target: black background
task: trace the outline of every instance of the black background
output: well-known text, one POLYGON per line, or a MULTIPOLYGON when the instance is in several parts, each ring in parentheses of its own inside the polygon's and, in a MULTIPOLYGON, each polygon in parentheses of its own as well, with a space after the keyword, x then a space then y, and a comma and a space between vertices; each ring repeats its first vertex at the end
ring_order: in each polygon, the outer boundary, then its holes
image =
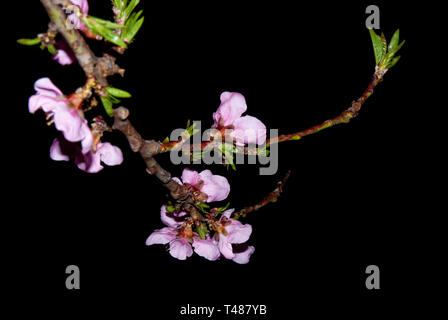
MULTIPOLYGON (((417 272, 422 260, 415 252, 422 252, 422 231, 414 228, 420 205, 415 185, 419 177, 417 148, 424 144, 417 135, 410 137, 417 108, 414 75, 416 40, 420 37, 414 23, 418 16, 404 4, 377 3, 381 13, 381 29, 389 39, 397 27, 407 42, 401 52, 402 60, 390 71, 355 120, 298 141, 282 143, 279 148, 279 170, 275 176, 260 176, 256 165, 239 165, 236 172, 216 164, 211 168, 214 173, 225 175, 232 186, 230 198, 233 207, 240 208, 255 203, 271 191, 287 170, 293 170, 281 200, 247 217, 254 230, 249 243, 257 248, 248 265, 241 265, 225 260, 211 262, 194 255, 186 261, 175 260, 160 246, 145 247, 145 240, 153 230, 162 227, 159 217, 160 207, 167 198, 166 191, 147 173, 140 157, 129 150, 125 139, 118 131, 103 138, 120 146, 125 156, 123 166, 106 168, 98 174, 83 174, 74 164, 53 162, 47 154, 56 130, 45 125, 44 114, 28 114, 27 99, 34 93, 33 82, 47 75, 67 95, 84 83, 84 74, 77 64, 62 66, 51 60, 47 52, 14 44, 15 71, 8 73, 15 105, 9 119, 7 170, 14 173, 8 184, 7 198, 15 205, 6 213, 13 221, 5 225, 11 258, 4 262, 10 269, 7 277, 14 285, 10 297, 29 306, 16 311, 50 312, 57 315, 127 313, 141 311, 148 319, 177 318, 181 305, 219 306, 223 304, 267 304, 269 319, 309 310, 316 314, 341 310, 361 316, 375 312, 381 305, 397 303, 397 297, 413 293, 426 278, 417 272), (81 290, 65 289, 65 267, 71 264, 79 265, 81 272, 81 290), (381 290, 365 289, 365 268, 372 263, 381 269, 381 290)), ((116 62, 126 70, 125 78, 111 77, 110 84, 131 92, 134 96, 123 104, 131 110, 130 120, 145 138, 163 139, 175 128, 183 127, 188 119, 202 121, 203 129, 210 125, 222 91, 238 91, 245 95, 249 114, 261 119, 268 128, 278 128, 280 133, 290 133, 310 127, 339 114, 361 95, 368 84, 374 68, 373 50, 365 24, 367 3, 346 4, 258 2, 246 3, 227 1, 157 4, 144 0, 145 23, 135 42, 116 62)), ((46 30, 48 19, 39 1, 28 4, 14 30, 14 38, 31 37, 46 30)), ((91 1, 90 14, 111 19, 108 1, 91 1)), ((177 177, 183 167, 171 165, 168 154, 157 158, 177 177)), ((98 56, 103 46, 89 42, 98 56)), ((191 166, 197 171, 205 167, 191 166)))

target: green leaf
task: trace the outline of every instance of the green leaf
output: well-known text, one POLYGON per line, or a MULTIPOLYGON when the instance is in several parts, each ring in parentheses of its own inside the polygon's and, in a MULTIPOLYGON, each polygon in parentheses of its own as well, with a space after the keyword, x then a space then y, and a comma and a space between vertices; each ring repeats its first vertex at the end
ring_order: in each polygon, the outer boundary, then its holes
POLYGON ((140 29, 144 21, 144 17, 143 17, 129 25, 127 31, 123 37, 128 43, 132 42, 135 36, 140 29))
POLYGON ((389 57, 390 60, 398 51, 403 45, 404 45, 405 41, 404 39, 399 45, 394 48, 388 53, 389 57))
POLYGON ((388 49, 389 52, 394 49, 398 45, 399 41, 399 29, 397 29, 393 35, 390 41, 388 49))
POLYGON ((115 116, 114 115, 114 111, 112 101, 109 100, 108 97, 102 97, 101 95, 100 99, 107 114, 111 117, 115 116))
POLYGON ((381 33, 382 50, 381 58, 380 59, 380 65, 383 62, 386 57, 387 53, 387 41, 385 37, 384 33, 381 33))
POLYGON ((229 146, 226 144, 222 144, 221 146, 221 150, 224 155, 227 162, 229 163, 226 163, 232 167, 232 169, 236 171, 236 167, 233 161, 233 153, 230 151, 233 149, 225 146, 229 146))
POLYGON ((103 25, 91 19, 90 20, 88 16, 84 16, 81 18, 84 25, 91 31, 102 36, 103 37, 107 40, 114 44, 124 48, 128 48, 125 42, 112 30, 107 28, 103 25))
POLYGON ((130 16, 132 12, 139 3, 141 1, 137 0, 131 0, 131 1, 128 6, 124 9, 122 17, 123 15, 126 18, 130 16))
POLYGON ((120 24, 114 23, 110 21, 102 19, 97 17, 89 16, 89 19, 94 21, 100 24, 109 29, 116 29, 125 28, 125 26, 120 24))
POLYGON ((33 39, 19 39, 16 41, 20 44, 30 46, 36 45, 41 43, 41 39, 39 38, 35 38, 33 39))
POLYGON ((206 226, 202 223, 200 223, 200 224, 196 226, 196 230, 202 240, 205 240, 206 238, 206 234, 210 232, 206 226))
POLYGON ((129 92, 116 88, 110 86, 105 88, 105 90, 112 96, 119 98, 130 98, 131 96, 131 94, 129 92))
POLYGON ((126 7, 127 3, 128 0, 112 0, 112 3, 114 7, 122 11, 125 7, 126 7))
POLYGON ((380 36, 376 34, 373 30, 374 29, 369 29, 369 31, 371 38, 372 43, 374 51, 375 59, 377 67, 378 66, 381 60, 383 51, 383 43, 380 36))
POLYGON ((400 57, 401 56, 396 56, 398 57, 393 58, 391 62, 389 64, 388 62, 387 68, 389 69, 391 68, 399 61, 400 57))

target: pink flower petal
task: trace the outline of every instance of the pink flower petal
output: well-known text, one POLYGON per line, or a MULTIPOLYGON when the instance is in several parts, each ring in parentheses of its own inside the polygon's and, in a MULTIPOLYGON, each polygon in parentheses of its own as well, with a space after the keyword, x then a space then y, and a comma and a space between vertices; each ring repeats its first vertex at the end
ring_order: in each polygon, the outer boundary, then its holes
POLYGON ((230 208, 232 209, 228 209, 223 212, 222 211, 222 216, 224 216, 229 219, 230 219, 231 214, 234 212, 234 208, 230 208))
POLYGON ((240 222, 236 220, 230 218, 231 224, 225 227, 228 234, 227 237, 229 242, 231 243, 238 244, 246 242, 249 238, 251 234, 252 230, 252 229, 251 225, 247 224, 244 225, 240 222))
POLYGON ((118 147, 114 146, 109 143, 105 142, 107 143, 99 143, 97 147, 97 152, 100 156, 102 162, 109 166, 113 166, 121 164, 123 160, 123 155, 121 151, 118 147))
POLYGON ((183 183, 186 183, 194 186, 200 182, 201 178, 197 171, 192 170, 187 168, 186 168, 183 170, 182 177, 181 176, 183 183))
POLYGON ((81 130, 81 134, 83 137, 81 141, 82 151, 83 154, 85 154, 91 151, 92 151, 93 143, 93 136, 91 131, 86 120, 82 120, 81 130))
POLYGON ((206 202, 220 201, 226 199, 230 191, 230 186, 226 178, 222 176, 218 175, 213 175, 210 170, 204 170, 199 174, 202 181, 204 182, 201 188, 201 192, 205 193, 208 197, 206 200, 206 202))
POLYGON ((207 259, 213 261, 217 260, 220 256, 220 252, 219 249, 215 243, 211 240, 209 236, 207 234, 207 239, 203 240, 204 239, 200 239, 194 238, 193 242, 193 246, 194 250, 198 255, 207 259))
POLYGON ((221 118, 223 121, 225 126, 231 125, 237 119, 247 110, 247 107, 245 99, 243 95, 239 93, 235 92, 223 92, 220 97, 221 103, 218 109, 213 115, 215 123, 215 127, 221 118))
POLYGON ((52 160, 59 161, 69 161, 70 158, 69 155, 65 154, 62 150, 60 139, 56 138, 55 138, 50 148, 50 157, 52 160))
POLYGON ((83 14, 88 14, 89 8, 88 1, 86 0, 70 0, 70 2, 74 5, 79 6, 83 14))
POLYGON ((34 114, 37 110, 41 109, 45 112, 54 112, 59 109, 67 107, 67 103, 66 100, 59 99, 44 95, 36 94, 29 98, 29 112, 34 114))
POLYGON ((246 264, 249 262, 250 256, 254 253, 255 249, 253 246, 248 246, 246 250, 242 252, 238 252, 234 254, 236 255, 231 259, 235 262, 239 264, 246 264))
POLYGON ((55 44, 55 48, 58 50, 56 54, 52 56, 52 59, 58 62, 59 64, 64 65, 68 65, 73 63, 76 59, 75 55, 74 54, 65 40, 60 40, 55 44))
POLYGON ((258 119, 254 117, 250 116, 245 116, 240 118, 239 118, 234 121, 234 129, 230 135, 236 139, 237 139, 238 143, 243 145, 246 144, 257 144, 262 145, 266 140, 266 126, 258 119))
POLYGON ((186 215, 187 213, 182 211, 178 213, 170 212, 166 211, 166 205, 163 205, 161 208, 160 216, 163 223, 168 226, 171 227, 176 227, 184 223, 182 217, 186 215))
POLYGON ((75 158, 75 162, 79 169, 88 173, 96 173, 102 170, 104 168, 103 167, 100 162, 101 162, 100 155, 99 153, 95 153, 91 151, 85 154, 81 153, 75 158))
POLYGON ((184 238, 179 238, 181 239, 177 239, 170 242, 170 252, 171 256, 180 260, 186 260, 187 257, 190 257, 193 253, 193 251, 189 242, 184 238))
POLYGON ((85 132, 82 127, 83 123, 83 119, 78 115, 76 110, 71 110, 67 107, 63 108, 60 108, 54 111, 54 120, 55 126, 59 131, 63 132, 64 136, 68 141, 75 142, 81 141, 85 137, 85 132))
POLYGON ((60 88, 56 87, 48 77, 44 77, 46 78, 41 78, 36 81, 34 85, 34 89, 36 90, 38 94, 47 96, 55 98, 61 96, 63 96, 63 93, 58 89, 60 88))
POLYGON ((222 235, 224 234, 219 234, 219 238, 218 245, 219 250, 224 257, 228 259, 232 259, 235 256, 233 252, 232 245, 228 240, 227 236, 222 235))
POLYGON ((146 240, 146 245, 161 244, 166 244, 175 239, 176 239, 177 234, 177 230, 173 228, 167 227, 154 231, 146 240))

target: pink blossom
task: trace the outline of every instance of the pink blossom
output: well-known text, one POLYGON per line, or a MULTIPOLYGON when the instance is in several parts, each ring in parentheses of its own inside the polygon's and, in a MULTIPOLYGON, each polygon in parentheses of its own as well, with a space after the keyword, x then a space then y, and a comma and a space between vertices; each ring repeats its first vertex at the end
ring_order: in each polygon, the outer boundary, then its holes
POLYGON ((80 170, 90 173, 96 173, 103 169, 102 162, 109 166, 112 166, 121 164, 123 160, 123 156, 121 151, 118 147, 114 146, 109 143, 98 143, 96 153, 91 148, 88 152, 84 153, 82 148, 76 143, 72 143, 66 140, 63 137, 55 138, 50 149, 50 158, 56 161, 66 161, 73 160, 80 170))
POLYGON ((252 252, 242 253, 235 253, 232 244, 242 244, 246 242, 249 238, 251 234, 252 230, 251 225, 247 224, 244 225, 240 222, 236 220, 230 218, 231 213, 233 213, 234 209, 229 209, 222 213, 221 221, 229 223, 225 226, 226 236, 223 232, 219 233, 219 239, 217 244, 220 251, 223 256, 228 259, 234 259, 238 263, 242 263, 247 260, 247 264, 249 256, 253 253, 254 249, 251 249, 252 252))
POLYGON ((213 114, 214 124, 214 128, 222 129, 225 126, 227 130, 231 130, 230 136, 236 139, 238 145, 253 144, 263 144, 266 140, 266 127, 260 120, 254 117, 246 115, 247 116, 241 116, 247 109, 246 101, 242 94, 235 92, 223 92, 220 97, 221 103, 217 111, 213 114))
POLYGON ((59 89, 53 84, 49 78, 41 78, 35 82, 34 87, 37 93, 29 98, 29 112, 34 113, 41 108, 48 116, 53 118, 56 129, 62 132, 65 139, 71 142, 82 142, 83 152, 87 152, 91 149, 93 141, 92 135, 86 120, 82 119, 78 111, 70 106, 68 100, 59 89))
MULTIPOLYGON (((62 65, 69 65, 75 61, 75 57, 71 49, 63 38, 55 44, 55 48, 59 51, 51 58, 56 61, 62 65)), ((87 30, 75 13, 71 13, 67 16, 73 28, 78 29, 85 31, 87 30)), ((87 15, 89 10, 88 0, 70 0, 71 3, 79 7, 81 11, 81 13, 87 15)))
POLYGON ((55 48, 58 50, 56 54, 52 56, 52 59, 58 62, 59 64, 64 65, 68 65, 74 62, 76 58, 74 54, 70 48, 65 40, 66 39, 61 39, 55 44, 55 48))
MULTIPOLYGON (((192 246, 186 237, 181 234, 179 230, 173 227, 166 227, 155 231, 150 235, 146 241, 146 245, 161 244, 169 244, 169 251, 171 256, 180 260, 185 260, 193 254, 192 246)), ((220 256, 219 251, 213 241, 208 236, 205 240, 199 239, 196 234, 192 239, 194 250, 197 254, 209 260, 217 260, 220 256)))
POLYGON ((182 181, 195 187, 200 191, 208 196, 206 202, 220 201, 226 199, 230 191, 230 186, 226 178, 222 176, 218 175, 213 175, 210 170, 205 170, 200 173, 196 171, 185 168, 182 174, 182 181))
POLYGON ((184 260, 192 255, 193 251, 190 244, 187 239, 181 236, 179 238, 179 233, 177 229, 173 227, 166 227, 155 231, 150 235, 146 241, 146 245, 161 244, 168 244, 169 242, 170 247, 169 251, 171 256, 180 260, 184 260))

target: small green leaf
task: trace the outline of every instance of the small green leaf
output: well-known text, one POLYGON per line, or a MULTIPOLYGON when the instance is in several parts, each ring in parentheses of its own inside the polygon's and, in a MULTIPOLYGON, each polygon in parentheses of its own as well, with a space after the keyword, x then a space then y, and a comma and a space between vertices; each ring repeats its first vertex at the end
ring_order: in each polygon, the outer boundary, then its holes
POLYGON ((229 146, 226 144, 222 144, 221 146, 221 150, 224 155, 228 165, 229 165, 233 168, 232 169, 236 171, 236 167, 233 161, 233 153, 228 149, 232 149, 231 148, 225 146, 229 146))
POLYGON ((388 51, 389 59, 390 59, 399 51, 404 44, 405 42, 405 40, 403 40, 399 45, 394 48, 389 52, 388 51))
POLYGON ((395 48, 398 45, 399 41, 399 29, 397 29, 393 35, 390 41, 388 49, 389 52, 395 48))
POLYGON ((374 29, 369 29, 369 31, 371 38, 372 43, 374 51, 375 59, 377 67, 378 66, 381 60, 383 51, 383 43, 380 36, 376 34, 373 30, 374 29))
POLYGON ((142 14, 143 10, 138 11, 140 12, 134 13, 133 13, 125 23, 126 27, 122 35, 122 38, 126 40, 129 44, 133 39, 141 27, 143 23, 144 19, 144 17, 143 17, 139 19, 140 15, 142 14))
POLYGON ((103 25, 99 23, 92 19, 89 19, 89 16, 84 16, 81 18, 84 25, 90 30, 95 33, 100 35, 110 42, 121 47, 126 48, 127 48, 127 46, 125 42, 112 30, 107 28, 103 25))
POLYGON ((101 95, 100 99, 107 114, 111 117, 115 116, 114 115, 114 111, 112 101, 109 100, 108 97, 102 97, 101 95))
POLYGON ((39 38, 35 38, 33 39, 19 39, 16 41, 20 44, 30 46, 36 45, 41 43, 41 39, 39 38))
POLYGON ((139 4, 140 0, 131 0, 131 1, 128 6, 124 9, 122 17, 123 15, 126 18, 130 16, 132 12, 138 4, 139 4))
POLYGON ((301 138, 301 136, 297 135, 295 136, 294 136, 290 139, 293 140, 300 140, 301 138))
POLYGON ((100 24, 109 29, 116 29, 125 28, 125 26, 120 24, 114 23, 110 21, 102 19, 97 17, 89 16, 89 19, 94 21, 100 24))
POLYGON ((163 141, 162 143, 168 143, 170 141, 169 137, 166 137, 163 141))
POLYGON ((105 89, 108 93, 109 94, 115 97, 122 98, 130 98, 131 96, 131 94, 129 92, 116 88, 109 86, 110 87, 106 87, 105 89))
POLYGON ((397 56, 393 58, 390 63, 388 63, 387 67, 386 65, 387 69, 390 69, 391 68, 399 61, 400 57, 401 56, 397 56))

